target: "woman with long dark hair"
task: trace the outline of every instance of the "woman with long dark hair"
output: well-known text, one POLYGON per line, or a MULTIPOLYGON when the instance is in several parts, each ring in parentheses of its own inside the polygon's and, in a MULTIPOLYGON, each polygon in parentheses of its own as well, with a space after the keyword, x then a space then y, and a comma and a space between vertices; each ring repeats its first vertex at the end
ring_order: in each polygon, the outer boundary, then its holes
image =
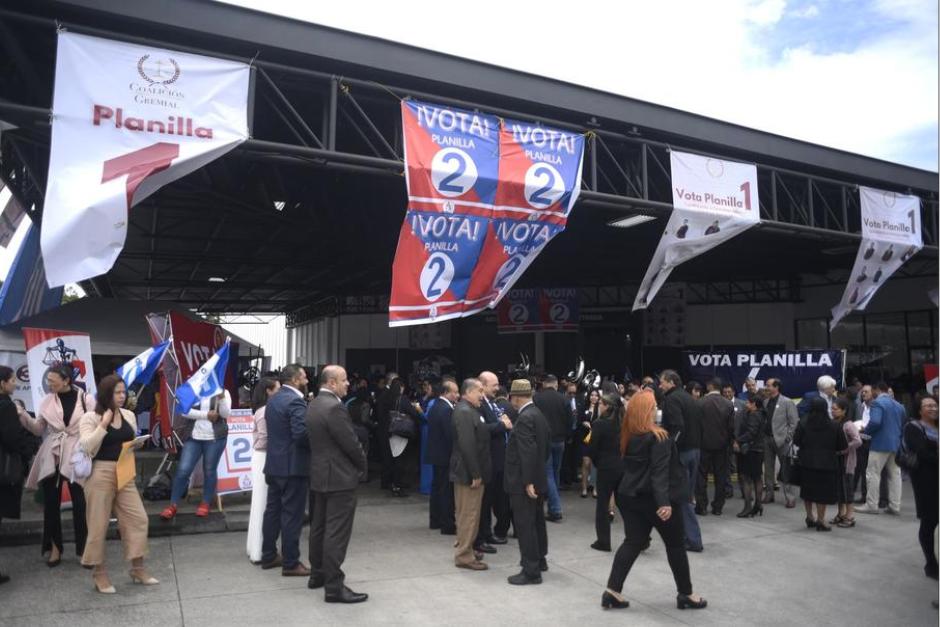
POLYGON ((83 415, 94 407, 95 402, 93 397, 74 384, 74 372, 70 364, 62 364, 50 368, 46 375, 45 383, 50 391, 40 403, 36 418, 26 421, 27 428, 36 435, 44 436, 43 442, 33 462, 26 484, 27 489, 43 488, 44 517, 42 553, 49 553, 47 567, 59 566, 63 549, 61 517, 61 496, 63 483, 67 483, 72 503, 72 515, 76 549, 77 556, 84 554, 87 535, 86 512, 83 486, 87 478, 77 476, 73 463, 73 455, 79 455, 79 424, 83 415))
POLYGON ((105 545, 108 527, 112 513, 116 516, 126 562, 131 562, 130 578, 135 584, 154 585, 160 583, 145 570, 143 561, 148 552, 148 538, 149 520, 132 475, 123 479, 118 471, 118 463, 127 446, 132 447, 136 432, 136 419, 133 412, 122 408, 126 400, 126 385, 118 375, 110 375, 103 378, 98 387, 98 401, 93 411, 87 412, 80 420, 80 444, 93 459, 92 472, 85 485, 89 534, 82 560, 84 566, 93 568, 92 575, 96 591, 109 595, 116 592, 105 570, 105 545))
POLYGON ((702 609, 708 604, 705 599, 693 593, 685 544, 685 534, 681 509, 689 497, 689 487, 674 442, 665 430, 655 425, 656 402, 652 392, 644 390, 633 397, 628 406, 620 432, 624 471, 618 491, 618 506, 623 517, 626 536, 615 556, 608 582, 608 586, 602 596, 601 607, 620 609, 630 606, 621 594, 624 582, 637 557, 646 544, 652 528, 656 528, 666 547, 667 558, 677 586, 677 608, 682 609, 702 609))
POLYGON ((620 452, 620 426, 624 410, 619 394, 605 393, 599 400, 599 416, 592 422, 591 437, 586 450, 596 469, 596 492, 597 496, 595 518, 596 541, 590 546, 596 550, 611 551, 611 518, 614 496, 623 475, 623 464, 620 452))
POLYGON ((839 453, 839 475, 837 484, 838 506, 838 512, 836 516, 830 523, 845 528, 850 528, 855 526, 853 498, 854 476, 856 465, 856 449, 860 447, 862 442, 858 428, 851 418, 853 412, 851 412, 852 402, 846 398, 840 397, 833 400, 831 408, 832 419, 841 425, 847 441, 847 448, 839 453))
POLYGON ((848 444, 841 424, 830 419, 827 401, 821 398, 813 398, 810 403, 809 413, 798 425, 794 435, 794 442, 798 447, 798 460, 800 468, 801 485, 800 496, 804 501, 807 527, 823 532, 832 531, 825 519, 827 506, 836 504, 838 497, 838 453, 847 449, 848 444))
POLYGON ((767 418, 759 397, 756 393, 749 393, 736 434, 733 448, 737 456, 737 469, 744 496, 744 508, 736 516, 740 518, 754 517, 763 513, 762 500, 763 487, 762 472, 764 457, 764 444, 763 429, 767 418))
POLYGON ((581 498, 586 498, 590 489, 596 499, 598 494, 594 475, 594 471, 588 445, 583 442, 592 432, 593 422, 598 419, 601 414, 600 403, 600 390, 591 390, 589 394, 588 406, 582 413, 576 434, 576 441, 580 443, 582 461, 581 468, 581 498))
POLYGON ((250 512, 246 546, 249 559, 253 564, 260 564, 262 556, 262 524, 267 498, 267 485, 263 471, 266 459, 267 437, 267 428, 265 418, 265 407, 268 399, 280 390, 280 381, 273 377, 262 377, 255 386, 252 396, 252 408, 254 412, 253 444, 251 461, 252 489, 250 512))

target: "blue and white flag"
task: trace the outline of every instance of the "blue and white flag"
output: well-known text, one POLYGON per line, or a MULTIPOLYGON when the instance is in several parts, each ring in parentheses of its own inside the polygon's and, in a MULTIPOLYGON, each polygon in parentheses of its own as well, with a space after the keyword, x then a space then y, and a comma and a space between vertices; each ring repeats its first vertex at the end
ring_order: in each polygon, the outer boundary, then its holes
POLYGON ((188 413, 193 406, 203 399, 207 399, 223 394, 226 369, 228 362, 230 341, 227 337, 225 344, 181 386, 176 389, 177 412, 183 414, 188 413))
POLYGON ((172 342, 172 338, 148 349, 118 368, 116 372, 124 381, 128 388, 136 382, 144 386, 148 384, 159 367, 172 342))
POLYGON ((40 232, 34 225, 30 225, 29 230, 21 244, 18 252, 0 291, 0 326, 9 324, 52 308, 57 307, 61 304, 64 288, 60 287, 51 289, 47 287, 43 262, 40 257, 40 232))

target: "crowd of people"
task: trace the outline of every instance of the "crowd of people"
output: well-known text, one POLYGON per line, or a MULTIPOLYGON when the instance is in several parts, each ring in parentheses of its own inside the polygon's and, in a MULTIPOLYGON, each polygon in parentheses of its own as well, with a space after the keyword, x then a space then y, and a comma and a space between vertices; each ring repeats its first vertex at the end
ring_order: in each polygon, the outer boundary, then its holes
MULTIPOLYGON (((264 570, 279 569, 283 576, 307 576, 309 589, 324 588, 326 602, 359 603, 369 598, 346 587, 342 569, 353 528, 358 485, 369 480, 369 458, 381 466, 381 487, 397 497, 406 497, 424 470, 430 486, 428 528, 454 538, 454 565, 465 570, 487 571, 485 557, 517 538, 521 570, 507 579, 513 585, 539 584, 548 568, 547 522, 561 524, 565 517, 560 491, 574 489, 595 500, 595 536, 591 549, 614 553, 609 580, 600 602, 605 609, 628 607, 622 587, 638 555, 649 546, 653 527, 661 537, 676 582, 678 608, 704 608, 707 602, 693 591, 687 553, 705 550, 698 518, 724 515, 727 501, 735 497, 732 476, 737 475, 742 505, 737 518, 762 517, 764 507, 777 501, 788 510, 803 500, 806 527, 819 532, 856 527, 856 513, 898 515, 901 511, 901 465, 911 476, 927 577, 938 578, 934 537, 938 519, 937 400, 927 394, 917 400, 913 419, 885 384, 865 385, 858 382, 839 392, 832 377, 820 377, 815 391, 798 391, 799 404, 789 397, 783 380, 747 381, 741 394, 727 381, 686 382, 672 369, 631 383, 602 382, 588 388, 552 375, 503 379, 488 371, 460 381, 447 375, 410 386, 393 372, 374 382, 348 373, 340 366, 325 366, 311 387, 307 370, 295 363, 259 380, 252 397, 255 420, 252 502, 247 542, 248 558, 264 570), (299 541, 307 510, 310 514, 309 566, 301 561, 299 541), (618 512, 624 527, 619 547, 612 539, 611 526, 618 512)), ((0 365, 0 439, 7 477, 9 460, 20 460, 21 478, 0 483, 0 518, 18 518, 23 486, 42 489, 44 508, 43 552, 50 568, 60 564, 63 548, 60 508, 64 485, 71 497, 76 551, 100 593, 116 592, 105 568, 103 547, 111 512, 116 515, 132 581, 149 586, 158 583, 144 568, 149 523, 134 481, 121 477, 122 451, 139 445, 134 414, 123 408, 128 393, 122 379, 111 374, 99 382, 97 400, 75 386, 69 367, 50 369, 46 382, 50 391, 34 417, 12 401, 13 371, 0 365)), ((201 401, 187 414, 171 501, 160 517, 172 520, 198 461, 203 461, 203 495, 195 515, 208 515, 215 491, 215 471, 225 440, 231 400, 227 393, 201 401)))

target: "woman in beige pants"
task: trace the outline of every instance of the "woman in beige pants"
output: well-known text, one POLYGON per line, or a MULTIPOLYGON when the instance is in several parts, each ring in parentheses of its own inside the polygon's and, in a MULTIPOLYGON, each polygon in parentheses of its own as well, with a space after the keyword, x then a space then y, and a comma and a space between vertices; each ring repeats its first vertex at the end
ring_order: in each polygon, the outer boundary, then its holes
POLYGON ((124 485, 118 486, 117 463, 126 442, 133 442, 136 431, 136 421, 133 412, 121 409, 126 399, 126 385, 118 375, 109 375, 99 383, 96 408, 82 417, 80 425, 80 444, 93 461, 92 472, 85 485, 87 512, 88 538, 81 561, 84 566, 92 566, 95 589, 100 593, 111 594, 116 593, 105 569, 106 537, 112 510, 116 516, 126 559, 131 562, 130 577, 134 583, 152 585, 160 583, 146 572, 142 561, 148 550, 148 518, 132 476, 124 485))

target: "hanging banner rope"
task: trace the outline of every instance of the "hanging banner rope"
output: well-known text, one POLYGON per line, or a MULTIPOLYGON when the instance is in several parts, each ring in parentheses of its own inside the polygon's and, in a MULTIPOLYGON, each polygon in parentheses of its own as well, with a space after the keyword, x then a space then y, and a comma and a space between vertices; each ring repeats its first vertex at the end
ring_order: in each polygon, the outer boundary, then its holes
POLYGON ((513 120, 504 120, 500 127, 499 170, 495 207, 481 255, 474 272, 467 298, 467 316, 488 307, 493 309, 553 237, 565 229, 568 217, 579 195, 584 151, 584 136, 513 120))
POLYGON ((402 326, 447 320, 464 315, 468 288, 488 230, 496 193, 499 152, 498 133, 499 125, 497 117, 415 101, 402 101, 408 209, 401 229, 392 272, 392 286, 389 309, 389 326, 402 326))
POLYGON ((923 246, 921 223, 920 199, 915 196, 900 195, 889 191, 859 187, 862 223, 862 241, 848 283, 841 301, 832 310, 831 330, 853 310, 863 311, 877 291, 903 264, 914 256, 923 246))
POLYGON ((639 289, 632 311, 646 308, 652 301, 675 267, 711 249, 760 223, 756 166, 686 153, 670 151, 674 209, 639 289))
POLYGON ((220 157, 248 138, 248 106, 249 66, 245 64, 63 32, 58 34, 50 161, 40 245, 50 288, 108 273, 124 246, 130 208, 171 182, 220 157))

